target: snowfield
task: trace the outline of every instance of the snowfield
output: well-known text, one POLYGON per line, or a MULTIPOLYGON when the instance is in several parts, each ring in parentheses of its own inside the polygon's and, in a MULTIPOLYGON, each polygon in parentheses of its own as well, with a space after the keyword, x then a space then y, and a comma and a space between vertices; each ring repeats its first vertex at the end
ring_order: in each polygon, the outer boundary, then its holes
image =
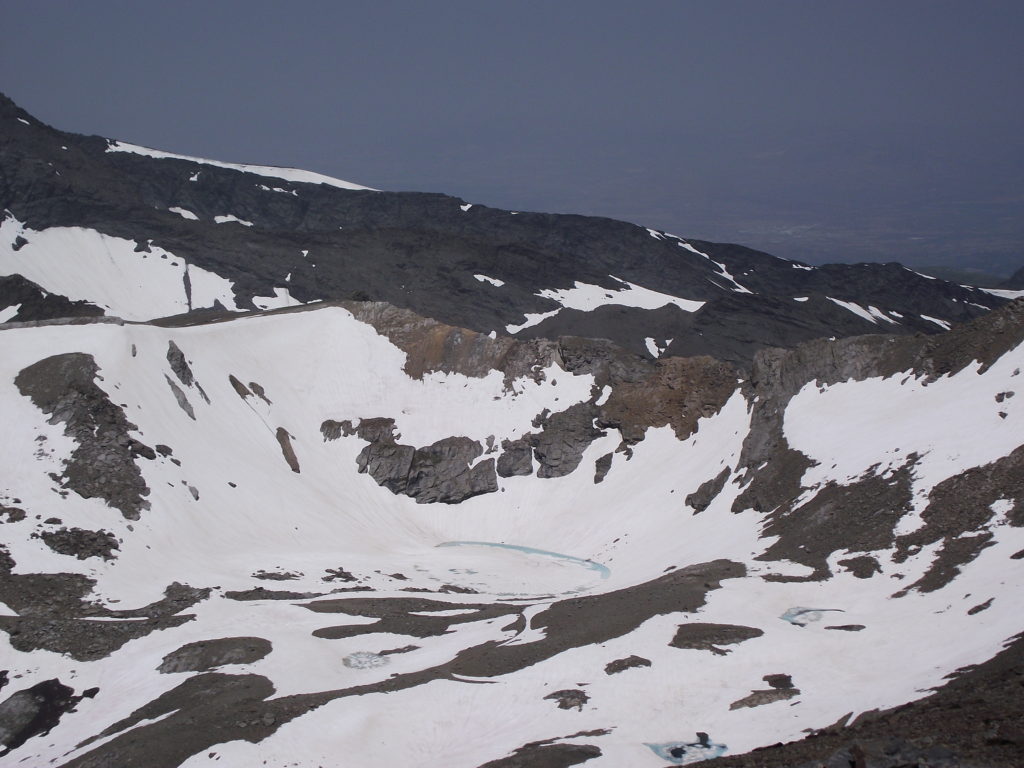
MULTIPOLYGON (((751 403, 740 388, 683 440, 670 427, 650 428, 627 456, 615 428, 589 444, 576 471, 560 477, 499 476, 497 489, 454 504, 418 504, 356 471, 366 441, 354 435, 325 440, 322 423, 392 417, 401 443, 422 447, 456 435, 493 447, 531 432, 537 415, 609 398, 590 374, 572 375, 555 365, 508 382, 498 370, 482 376, 430 371, 418 380, 405 373, 407 354, 342 308, 322 306, 182 328, 107 324, 7 328, 0 333, 0 379, 7 430, 0 447, 0 503, 31 513, 0 528, 17 573, 83 574, 96 581, 91 599, 110 609, 133 609, 159 600, 172 582, 212 591, 184 612, 193 619, 144 634, 91 661, 43 648, 19 650, 0 634, 0 660, 19 690, 55 677, 79 691, 98 687, 53 729, 0 759, 1 765, 91 765, 89 753, 149 738, 170 739, 184 766, 325 765, 342 755, 358 766, 418 765, 474 768, 537 740, 599 747, 593 766, 686 764, 720 749, 729 754, 802 736, 845 716, 920 698, 956 669, 988 658, 1021 629, 1019 615, 1024 529, 1007 524, 1005 502, 992 511, 992 543, 939 590, 896 593, 925 574, 937 553, 933 545, 894 563, 891 551, 833 552, 823 581, 779 580, 811 573, 805 564, 760 558, 776 539, 762 534, 767 512, 732 508, 746 485, 733 475, 699 514, 685 499, 709 478, 737 467, 751 426, 751 403), (136 461, 149 492, 138 520, 129 520, 102 500, 63 491, 59 479, 77 443, 14 384, 20 372, 44 358, 71 353, 93 356, 99 370, 96 383, 133 425, 132 439, 170 451, 136 461), (196 676, 195 671, 157 672, 164 658, 188 643, 238 637, 268 640, 272 650, 259 658, 212 666, 216 672, 270 682, 266 700, 300 708, 300 714, 273 714, 191 751, 174 711, 132 719, 95 741, 85 742, 196 676), (113 559, 68 557, 31 534, 55 528, 52 517, 68 528, 111 531, 120 543, 113 559), (681 627, 732 626, 732 638, 672 644, 681 627), (854 554, 876 558, 880 572, 862 579, 838 562, 854 554), (182 352, 194 381, 184 382, 168 358, 171 342, 182 352), (582 690, 586 699, 561 709, 551 693, 582 690), (656 585, 689 570, 700 574, 663 594, 656 585), (611 674, 606 666, 632 656, 646 661, 611 674), (283 452, 280 430, 289 436, 298 472, 283 452), (611 454, 607 476, 595 483, 597 462, 611 454), (579 611, 581 626, 559 620, 562 611, 579 611), (720 747, 700 746, 698 731, 720 747)), ((1009 454, 1024 431, 1021 385, 1024 349, 1016 348, 981 373, 976 365, 928 383, 910 374, 804 388, 788 403, 783 426, 790 445, 815 461, 800 480, 807 495, 825 484, 894 471, 917 453, 907 531, 916 529, 930 490, 947 478, 1009 454)), ((45 264, 47 233, 33 233, 41 282, 63 290, 45 264)), ((121 268, 127 256, 102 235, 93 258, 121 268)), ((559 299, 567 306, 589 298, 569 292, 559 299)))

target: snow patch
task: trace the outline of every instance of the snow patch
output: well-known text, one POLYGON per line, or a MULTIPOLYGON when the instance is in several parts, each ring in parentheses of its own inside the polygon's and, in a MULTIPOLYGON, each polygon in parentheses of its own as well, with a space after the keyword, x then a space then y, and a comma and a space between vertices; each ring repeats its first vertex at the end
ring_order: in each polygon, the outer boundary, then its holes
POLYGON ((499 279, 480 274, 474 274, 473 277, 477 280, 482 282, 486 282, 497 287, 504 286, 505 282, 499 279))
POLYGON ((672 343, 673 339, 666 339, 662 344, 658 344, 653 337, 647 337, 645 340, 645 344, 652 357, 659 358, 672 343))
POLYGON ((229 163, 202 158, 166 152, 118 141, 112 141, 105 152, 125 152, 160 159, 177 159, 269 177, 300 183, 320 184, 348 190, 361 190, 376 191, 368 187, 313 172, 291 168, 229 163))
POLYGON ((649 289, 629 282, 610 274, 610 278, 622 284, 623 288, 610 289, 577 281, 571 289, 543 289, 535 295, 556 301, 564 308, 588 311, 607 305, 616 305, 647 309, 656 309, 672 304, 687 312, 695 312, 703 306, 706 302, 681 298, 649 289))
POLYGON ((591 311, 601 306, 612 305, 633 307, 643 309, 656 309, 672 304, 687 312, 694 312, 701 308, 705 302, 685 299, 651 290, 609 274, 610 278, 622 284, 623 288, 610 289, 576 281, 571 289, 543 289, 534 295, 557 302, 562 307, 547 312, 525 314, 526 322, 517 325, 511 324, 506 326, 507 333, 513 334, 539 323, 566 308, 581 311, 591 311))
POLYGON ((9 218, 0 224, 0 243, 10 246, 19 235, 29 236, 29 242, 17 251, 0 248, 0 274, 20 274, 48 291, 76 300, 89 301, 124 319, 141 321, 183 313, 195 308, 212 307, 217 301, 228 310, 237 311, 232 282, 214 273, 186 263, 184 259, 157 246, 149 245, 149 252, 136 252, 136 242, 80 227, 56 227, 37 231, 27 230, 15 219, 9 218), (191 285, 191 304, 185 288, 186 273, 191 285))
MULTIPOLYGON (((1024 297, 1024 290, 991 289, 985 288, 980 289, 981 290, 995 296, 1012 300, 1017 298, 1024 297)), ((989 309, 987 306, 985 309, 989 309)))
POLYGON ((513 335, 527 328, 537 325, 547 318, 555 316, 561 310, 554 310, 549 312, 537 313, 525 313, 526 321, 521 324, 510 324, 506 325, 506 332, 513 335))
POLYGON ((290 194, 294 196, 298 196, 298 192, 295 190, 290 190, 282 188, 276 187, 269 187, 265 185, 261 184, 257 186, 263 191, 270 191, 280 193, 290 194))
POLYGON ((922 314, 921 317, 925 320, 933 323, 937 325, 945 330, 950 330, 952 326, 949 322, 936 318, 922 314))
POLYGON ((186 209, 179 207, 172 207, 168 209, 168 210, 179 215, 183 218, 190 220, 194 220, 198 221, 199 219, 198 215, 186 209))
POLYGON ((241 219, 232 215, 219 215, 214 217, 214 221, 219 224, 233 222, 241 224, 244 226, 250 227, 254 226, 253 222, 241 219))
POLYGON ((841 300, 830 297, 826 297, 828 300, 862 318, 877 325, 879 320, 894 324, 897 322, 874 306, 863 307, 855 302, 841 300))
POLYGON ((275 287, 273 296, 266 297, 254 296, 252 300, 254 305, 263 310, 277 309, 285 307, 301 305, 303 303, 291 296, 288 288, 275 287))
POLYGON ((731 290, 738 293, 743 293, 752 294, 750 290, 738 283, 728 270, 724 264, 716 261, 706 254, 700 251, 682 239, 676 238, 680 242, 676 243, 681 247, 706 259, 717 267, 720 275, 732 284, 731 290))
POLYGON ((6 323, 18 314, 21 304, 12 305, 0 310, 0 323, 6 323))

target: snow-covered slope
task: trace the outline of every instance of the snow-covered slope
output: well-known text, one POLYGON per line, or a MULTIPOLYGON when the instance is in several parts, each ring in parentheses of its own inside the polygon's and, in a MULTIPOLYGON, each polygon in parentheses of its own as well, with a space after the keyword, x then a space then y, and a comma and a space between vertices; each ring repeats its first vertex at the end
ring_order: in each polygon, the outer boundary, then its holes
POLYGON ((292 309, 198 325, 102 324, 11 326, 0 332, 0 396, 8 432, 0 445, 3 564, 0 654, 10 693, 32 691, 45 702, 46 735, 28 728, 2 765, 335 765, 460 766, 531 764, 633 766, 679 764, 801 737, 846 716, 919 698, 957 669, 986 660, 1019 631, 1024 543, 1021 370, 1024 307, 1014 305, 932 344, 914 337, 853 339, 761 355, 750 380, 709 358, 644 360, 599 343, 500 340, 434 323, 385 305, 354 302, 292 309))

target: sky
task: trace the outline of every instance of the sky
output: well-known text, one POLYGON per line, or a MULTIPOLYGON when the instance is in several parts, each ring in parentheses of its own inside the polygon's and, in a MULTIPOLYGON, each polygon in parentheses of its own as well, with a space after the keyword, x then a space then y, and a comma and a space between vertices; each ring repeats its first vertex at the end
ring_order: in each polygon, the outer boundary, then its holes
POLYGON ((500 208, 609 216, 695 238, 734 242, 815 263, 870 260, 964 268, 1006 275, 1024 264, 1024 3, 1019 0, 562 0, 501 2, 457 0, 121 1, 0 0, 0 89, 33 115, 55 127, 218 160, 301 167, 381 189, 442 192, 500 208))

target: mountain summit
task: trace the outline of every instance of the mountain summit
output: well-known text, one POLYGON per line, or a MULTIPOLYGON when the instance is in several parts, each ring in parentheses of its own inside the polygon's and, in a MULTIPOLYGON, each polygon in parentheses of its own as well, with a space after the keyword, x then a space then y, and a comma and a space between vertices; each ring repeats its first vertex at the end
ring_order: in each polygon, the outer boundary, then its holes
POLYGON ((687 765, 714 758, 719 765, 1014 766, 1024 754, 1020 591, 1024 581, 1024 301, 925 277, 895 264, 813 267, 735 246, 702 242, 607 219, 498 211, 442 195, 380 192, 304 171, 207 161, 54 130, 0 99, 0 403, 7 428, 0 463, 0 765, 113 766, 408 765, 468 768, 687 765))

